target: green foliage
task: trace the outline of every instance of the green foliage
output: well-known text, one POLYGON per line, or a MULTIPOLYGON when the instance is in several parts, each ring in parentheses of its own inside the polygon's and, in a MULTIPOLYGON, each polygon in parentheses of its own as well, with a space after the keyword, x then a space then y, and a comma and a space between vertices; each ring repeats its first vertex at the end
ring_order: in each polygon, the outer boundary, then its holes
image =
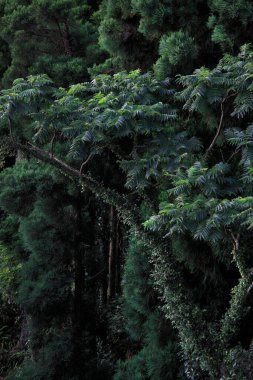
POLYGON ((183 132, 176 133, 174 122, 176 115, 174 107, 164 103, 167 96, 172 96, 173 92, 166 83, 160 84, 151 74, 139 75, 139 70, 128 73, 124 72, 116 74, 112 77, 108 75, 101 75, 91 82, 71 86, 69 90, 56 91, 51 82, 44 77, 30 77, 26 80, 15 83, 11 93, 6 90, 2 99, 2 111, 4 116, 15 120, 19 117, 32 117, 31 121, 36 129, 35 140, 41 143, 49 143, 54 134, 54 130, 71 140, 71 145, 69 151, 70 156, 83 161, 89 156, 101 155, 109 141, 120 161, 121 168, 127 172, 127 186, 132 188, 139 187, 147 187, 153 178, 158 178, 163 171, 173 170, 191 157, 192 153, 198 151, 200 147, 198 140, 193 137, 188 140, 187 133, 183 132), (41 104, 42 109, 35 113, 30 111, 35 109, 42 94, 49 96, 51 91, 55 101, 41 104), (128 152, 121 149, 121 138, 129 138, 131 142, 128 152), (142 146, 148 146, 150 150, 139 149, 140 140, 142 146), (6 108, 6 100, 11 102, 11 106, 6 108), (18 110, 22 107, 21 114, 18 110), (88 96, 88 102, 84 100, 88 96))
POLYGON ((108 58, 107 60, 102 63, 98 64, 94 64, 91 68, 88 69, 89 75, 90 73, 91 78, 94 78, 100 74, 112 74, 117 72, 120 71, 121 65, 121 60, 118 58, 108 58))
MULTIPOLYGON (((202 0, 186 2, 184 1, 179 4, 172 0, 161 0, 157 1, 151 0, 146 1, 140 0, 132 0, 132 9, 140 15, 140 21, 139 30, 149 39, 157 39, 163 34, 173 30, 179 30, 184 26, 186 26, 187 30, 196 32, 195 28, 199 21, 198 18, 198 13, 203 5, 204 2, 202 0), (191 22, 183 25, 190 16, 191 18, 191 22)), ((205 19, 205 14, 202 14, 202 18, 205 19)))
POLYGON ((251 1, 238 0, 234 1, 212 0, 209 5, 211 14, 209 15, 208 25, 212 32, 212 40, 221 46, 223 51, 232 51, 239 48, 240 45, 251 40, 248 31, 251 27, 252 21, 251 19, 253 10, 251 1))
POLYGON ((100 60, 101 52, 97 43, 97 28, 91 19, 91 15, 93 10, 89 3, 76 0, 65 0, 59 1, 35 0, 29 3, 14 1, 1 1, 1 15, 0 19, 1 31, 0 35, 5 44, 8 48, 7 63, 3 63, 2 69, 3 73, 2 84, 6 86, 18 77, 24 76, 30 74, 46 73, 54 78, 58 84, 67 84, 79 81, 87 76, 87 67, 100 60))
POLYGON ((110 0, 103 0, 101 4, 99 12, 100 23, 99 28, 99 42, 102 49, 108 52, 113 64, 117 66, 120 70, 125 69, 150 68, 153 61, 154 52, 150 48, 150 44, 140 32, 138 28, 139 21, 135 11, 129 3, 119 0, 114 1, 110 0))
MULTIPOLYGON (((18 217, 19 235, 25 255, 18 260, 22 262, 22 267, 18 266, 20 275, 15 274, 15 279, 18 283, 18 291, 15 300, 24 312, 25 316, 28 345, 27 357, 21 367, 17 367, 10 375, 9 379, 30 379, 31 377, 39 379, 71 379, 96 377, 97 365, 97 357, 93 348, 95 336, 91 332, 97 322, 96 309, 96 300, 91 299, 90 292, 96 293, 96 286, 91 283, 77 282, 77 272, 84 273, 84 265, 88 276, 94 272, 94 266, 99 265, 100 258, 93 246, 92 236, 90 232, 90 219, 86 204, 82 199, 79 189, 73 189, 73 185, 67 183, 64 177, 58 175, 48 167, 41 168, 33 161, 22 160, 10 169, 6 169, 1 175, 1 187, 0 206, 8 213, 18 217), (76 208, 80 201, 82 205, 80 209, 80 222, 77 216, 76 208), (93 253, 94 260, 89 256, 84 260, 85 255, 88 251, 93 253), (15 204, 11 201, 15 198, 15 204)), ((0 271, 4 284, 8 286, 8 279, 4 278, 6 271, 0 271)), ((10 273, 17 269, 13 266, 10 273)))
POLYGON ((196 61, 198 53, 198 49, 195 43, 193 38, 186 33, 181 30, 163 36, 160 41, 159 49, 159 53, 160 57, 157 61, 154 68, 156 75, 159 79, 164 79, 178 72, 189 72, 192 70, 194 61, 196 61))
POLYGON ((152 279, 150 278, 151 266, 147 259, 145 247, 142 242, 133 234, 130 238, 123 275, 123 314, 126 320, 126 328, 131 338, 139 344, 140 348, 137 353, 127 353, 131 357, 123 362, 118 362, 114 380, 133 379, 181 379, 179 362, 178 349, 175 339, 175 333, 169 323, 165 321, 161 312, 157 307, 157 295, 153 289, 152 279))
MULTIPOLYGON (((97 208, 107 203, 116 209, 119 217, 134 233, 126 259, 123 282, 124 315, 126 319, 126 328, 132 340, 130 357, 126 354, 117 365, 115 378, 166 379, 180 377, 174 361, 180 346, 185 375, 189 378, 245 378, 250 371, 252 332, 252 257, 251 253, 253 216, 252 183, 252 54, 247 44, 236 58, 226 54, 214 70, 202 66, 191 74, 177 76, 177 92, 170 88, 168 81, 161 83, 151 74, 141 74, 140 70, 95 76, 92 81, 73 85, 66 89, 58 87, 45 75, 15 80, 12 89, 2 91, 0 102, 3 129, 8 123, 15 145, 46 164, 41 166, 31 159, 3 172, 0 201, 4 210, 18 219, 19 233, 26 256, 22 262, 22 278, 19 289, 19 302, 31 317, 30 334, 30 357, 20 371, 20 378, 29 378, 33 370, 41 378, 80 377, 83 370, 86 377, 95 378, 98 364, 96 346, 100 338, 93 332, 99 324, 97 299, 102 298, 96 285, 89 285, 89 275, 100 276, 102 258, 93 246, 97 240, 92 233, 95 224, 99 230, 102 223, 98 212, 89 223, 91 207, 76 182, 71 183, 69 177, 80 179, 83 190, 87 187, 98 199, 97 208), (77 331, 72 311, 76 268, 83 268, 83 278, 88 279, 79 299, 82 314, 84 307, 91 312, 84 324, 80 318, 77 331), (85 267, 75 256, 89 246, 85 267), (143 200, 147 203, 146 215, 149 220, 143 221, 143 200), (78 208, 83 224, 77 225, 75 216, 78 208), (60 347, 68 341, 72 354, 60 347), (61 170, 66 176, 57 175, 52 166, 61 170), (88 350, 88 359, 84 365, 84 351, 88 350), (232 363, 238 353, 238 362, 232 363), (69 367, 77 368, 74 374, 69 367)), ((146 45, 139 32, 140 2, 135 2, 136 15, 122 2, 104 1, 100 9, 100 42, 111 56, 110 67, 116 64, 137 67, 137 54, 128 55, 133 42, 135 48, 146 45), (141 42, 137 47, 135 38, 140 37, 141 42)), ((187 71, 189 51, 200 60, 202 45, 200 36, 193 32, 200 26, 196 16, 195 23, 182 32, 180 21, 178 27, 162 31, 165 46, 161 51, 173 68, 173 75, 179 70, 187 71)), ((112 237, 103 243, 112 247, 112 237)), ((197 14, 193 3, 189 13, 197 14)))
MULTIPOLYGON (((173 0, 132 0, 130 4, 124 1, 103 0, 100 7, 99 15, 100 19, 99 36, 100 44, 110 55, 110 64, 115 61, 115 67, 119 69, 134 69, 138 67, 144 70, 148 69, 155 63, 155 70, 160 79, 176 73, 189 73, 198 58, 198 65, 215 65, 224 53, 238 53, 241 44, 253 42, 250 32, 252 25, 252 2, 243 0, 231 1, 216 0, 208 2, 202 0, 194 1, 183 1, 179 3, 173 0)), ((99 68, 103 72, 104 66, 99 68)))

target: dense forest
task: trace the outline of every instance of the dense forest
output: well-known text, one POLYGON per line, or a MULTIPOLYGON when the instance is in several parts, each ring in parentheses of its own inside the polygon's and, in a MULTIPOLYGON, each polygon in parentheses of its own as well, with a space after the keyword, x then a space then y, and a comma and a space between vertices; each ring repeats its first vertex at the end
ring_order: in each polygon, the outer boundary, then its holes
POLYGON ((0 0, 0 337, 0 379, 17 380, 251 380, 253 375, 253 123, 253 1, 247 0, 0 0))

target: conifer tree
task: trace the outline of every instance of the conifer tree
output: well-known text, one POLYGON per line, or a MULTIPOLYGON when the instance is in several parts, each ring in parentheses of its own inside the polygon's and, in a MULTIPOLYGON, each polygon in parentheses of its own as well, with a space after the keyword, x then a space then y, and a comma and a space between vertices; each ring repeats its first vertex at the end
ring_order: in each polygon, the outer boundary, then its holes
MULTIPOLYGON (((99 285, 97 281, 90 280, 99 269, 101 257, 99 252, 94 245, 93 228, 91 217, 86 201, 90 197, 86 194, 81 194, 70 184, 66 183, 65 179, 48 169, 38 167, 35 162, 28 162, 24 159, 12 169, 5 170, 1 177, 1 207, 10 215, 19 217, 19 233, 24 254, 20 271, 18 290, 16 300, 22 308, 25 318, 26 341, 28 342, 26 357, 22 366, 10 375, 10 379, 73 379, 80 378, 85 379, 98 378, 99 364, 97 353, 97 343, 100 320, 98 313, 98 295, 99 285)), ((106 367, 103 374, 106 376, 106 367)))
POLYGON ((10 84, 15 78, 25 76, 31 74, 46 73, 57 81, 59 85, 77 82, 88 77, 87 68, 95 62, 99 62, 102 53, 98 46, 97 39, 97 27, 92 19, 93 10, 95 11, 97 7, 96 3, 85 1, 72 0, 64 1, 47 1, 35 0, 31 2, 21 1, 8 1, 2 0, 0 3, 0 20, 1 30, 0 35, 3 42, 1 50, 4 57, 1 68, 2 74, 1 84, 5 86, 10 84))

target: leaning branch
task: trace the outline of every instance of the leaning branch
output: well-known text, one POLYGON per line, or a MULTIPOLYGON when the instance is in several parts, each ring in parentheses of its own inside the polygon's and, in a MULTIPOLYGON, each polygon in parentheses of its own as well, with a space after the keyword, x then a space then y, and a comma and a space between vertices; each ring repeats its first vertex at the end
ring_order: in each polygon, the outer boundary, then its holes
POLYGON ((79 179, 82 185, 83 186, 89 189, 97 196, 106 203, 112 205, 116 207, 123 218, 125 223, 131 226, 138 223, 139 220, 138 213, 133 210, 132 209, 125 196, 120 194, 113 190, 105 187, 105 186, 94 179, 90 176, 86 174, 81 173, 80 170, 74 168, 58 158, 57 157, 30 143, 28 144, 22 144, 18 142, 15 142, 15 147, 29 154, 43 162, 49 164, 63 172, 65 174, 73 178, 79 179))

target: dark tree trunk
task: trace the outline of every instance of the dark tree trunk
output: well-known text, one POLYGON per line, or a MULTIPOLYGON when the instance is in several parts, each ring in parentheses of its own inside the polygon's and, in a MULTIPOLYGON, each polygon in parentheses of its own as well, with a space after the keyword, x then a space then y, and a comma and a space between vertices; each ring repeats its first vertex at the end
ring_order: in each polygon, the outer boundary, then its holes
POLYGON ((69 28, 67 21, 64 22, 63 27, 62 27, 60 23, 56 18, 55 20, 59 33, 60 41, 64 54, 68 56, 73 56, 74 52, 73 51, 72 42, 71 44, 72 40, 70 33, 69 28))
POLYGON ((25 311, 23 310, 21 310, 21 327, 19 339, 14 349, 16 351, 23 351, 27 349, 27 345, 29 338, 29 334, 28 323, 29 317, 25 311))
POLYGON ((110 232, 109 247, 108 268, 108 293, 107 291, 108 300, 114 299, 116 294, 116 277, 117 261, 118 239, 117 234, 118 236, 117 225, 117 215, 114 207, 110 205, 110 232))
POLYGON ((119 217, 118 219, 117 217, 116 234, 115 248, 116 254, 116 265, 115 284, 115 288, 116 294, 120 294, 121 284, 121 229, 119 217))
POLYGON ((102 215, 102 221, 101 230, 100 243, 102 252, 103 260, 103 266, 105 269, 102 276, 102 285, 101 289, 102 301, 103 305, 106 306, 107 302, 108 280, 108 246, 107 235, 108 229, 107 227, 108 223, 108 219, 107 215, 103 214, 102 215))
POLYGON ((84 258, 85 254, 84 249, 81 243, 82 220, 81 215, 81 202, 78 201, 73 207, 73 218, 76 232, 74 238, 74 255, 73 259, 74 279, 73 312, 72 316, 73 334, 73 369, 74 373, 79 374, 82 372, 83 368, 82 347, 83 339, 82 339, 85 328, 85 321, 83 313, 83 298, 85 277, 84 264, 84 258))

